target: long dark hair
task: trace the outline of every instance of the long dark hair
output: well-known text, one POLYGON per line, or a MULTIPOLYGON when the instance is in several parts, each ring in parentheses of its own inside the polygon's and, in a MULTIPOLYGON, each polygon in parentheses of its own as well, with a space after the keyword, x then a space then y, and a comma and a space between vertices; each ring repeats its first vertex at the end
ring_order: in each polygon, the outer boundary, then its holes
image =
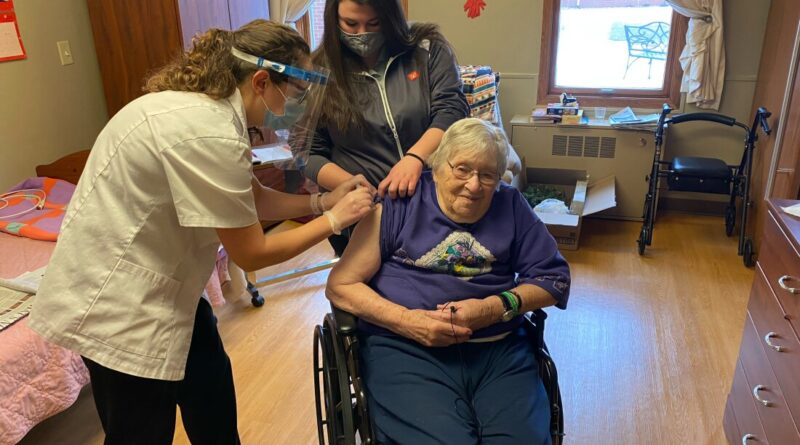
MULTIPOLYGON (((235 58, 231 53, 232 46, 246 53, 284 64, 295 65, 303 57, 308 57, 309 47, 303 38, 292 27, 257 18, 234 31, 211 29, 193 38, 193 47, 153 74, 146 82, 144 89, 147 93, 167 90, 205 93, 216 100, 230 96, 238 85, 249 75, 258 69, 255 65, 235 58)), ((285 74, 269 71, 270 79, 279 85, 286 80, 285 74)))
POLYGON ((328 85, 325 92, 325 99, 322 103, 321 122, 346 130, 351 126, 361 127, 364 121, 360 106, 354 101, 353 86, 350 74, 365 69, 362 58, 341 43, 339 36, 339 4, 343 1, 351 1, 372 7, 379 19, 381 31, 384 34, 386 49, 390 56, 415 49, 424 40, 437 41, 449 46, 435 24, 421 23, 409 26, 399 0, 326 0, 324 15, 324 31, 321 45, 313 55, 315 63, 330 68, 332 80, 328 85))

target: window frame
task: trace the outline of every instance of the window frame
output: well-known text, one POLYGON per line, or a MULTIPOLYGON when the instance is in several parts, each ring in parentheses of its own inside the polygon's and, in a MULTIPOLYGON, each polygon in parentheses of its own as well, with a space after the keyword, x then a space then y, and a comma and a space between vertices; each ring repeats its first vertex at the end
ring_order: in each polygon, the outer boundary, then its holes
MULTIPOLYGON (((295 24, 296 29, 306 41, 310 46, 311 42, 311 32, 310 13, 307 11, 295 24)), ((401 5, 405 14, 406 18, 408 18, 408 0, 400 0, 401 5)), ((317 1, 325 1, 323 0, 314 0, 317 1)))
POLYGON ((559 29, 558 25, 561 0, 543 0, 542 33, 537 99, 538 104, 558 102, 560 94, 565 91, 578 97, 580 104, 586 106, 630 106, 636 108, 660 108, 665 102, 678 107, 680 100, 680 88, 682 73, 679 58, 680 53, 685 44, 685 37, 688 26, 688 18, 673 11, 667 60, 665 65, 664 82, 660 90, 615 89, 610 93, 604 93, 598 88, 559 88, 554 85, 558 38, 554 31, 559 29))

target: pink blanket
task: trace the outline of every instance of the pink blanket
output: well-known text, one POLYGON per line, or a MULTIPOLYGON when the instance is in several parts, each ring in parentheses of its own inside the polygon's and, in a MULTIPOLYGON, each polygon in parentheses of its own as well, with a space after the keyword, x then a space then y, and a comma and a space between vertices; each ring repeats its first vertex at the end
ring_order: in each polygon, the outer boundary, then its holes
MULTIPOLYGON (((0 332, 0 445, 11 445, 17 443, 34 425, 51 416, 66 409, 74 403, 82 387, 89 382, 88 372, 77 354, 48 342, 28 328, 26 318, 0 332)), ((28 270, 34 270, 47 264, 55 243, 33 240, 0 233, 0 252, 14 252, 14 255, 0 255, 0 277, 7 278, 15 277, 28 270)))

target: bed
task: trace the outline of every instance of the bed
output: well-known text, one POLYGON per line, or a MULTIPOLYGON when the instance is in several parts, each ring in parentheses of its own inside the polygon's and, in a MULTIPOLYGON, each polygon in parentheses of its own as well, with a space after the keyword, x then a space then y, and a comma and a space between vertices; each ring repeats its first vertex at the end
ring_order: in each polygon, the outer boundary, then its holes
MULTIPOLYGON (((70 407, 75 401, 81 390, 89 381, 89 374, 78 354, 47 342, 27 326, 27 316, 0 331, 0 445, 12 445, 22 439, 33 426, 45 419, 70 407)), ((46 265, 56 243, 20 237, 0 232, 0 278, 11 278, 46 265)), ((37 167, 37 175, 53 177, 76 183, 89 151, 71 154, 49 165, 37 167)))

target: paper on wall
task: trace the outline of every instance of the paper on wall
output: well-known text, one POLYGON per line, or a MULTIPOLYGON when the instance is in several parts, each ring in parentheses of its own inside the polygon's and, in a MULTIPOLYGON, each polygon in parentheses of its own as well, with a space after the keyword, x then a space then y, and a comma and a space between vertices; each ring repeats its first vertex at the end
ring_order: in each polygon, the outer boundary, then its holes
POLYGON ((9 22, 0 22, 0 59, 6 58, 17 57, 24 55, 24 53, 18 36, 15 22, 9 22))

